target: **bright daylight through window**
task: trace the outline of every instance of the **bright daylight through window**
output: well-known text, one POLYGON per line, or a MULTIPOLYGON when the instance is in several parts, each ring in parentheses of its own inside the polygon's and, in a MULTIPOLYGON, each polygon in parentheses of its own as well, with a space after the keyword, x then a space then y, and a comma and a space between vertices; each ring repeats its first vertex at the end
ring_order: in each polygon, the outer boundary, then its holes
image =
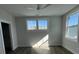
POLYGON ((26 20, 27 28, 27 30, 47 30, 48 22, 46 19, 37 19, 39 20, 34 19, 32 20, 26 20))
POLYGON ((72 39, 77 39, 78 35, 78 21, 79 13, 75 13, 71 15, 70 15, 67 20, 66 23, 66 37, 72 39))
POLYGON ((47 29, 47 20, 38 20, 38 28, 39 30, 43 30, 47 29))
POLYGON ((28 20, 27 23, 27 30, 36 30, 36 20, 28 20))

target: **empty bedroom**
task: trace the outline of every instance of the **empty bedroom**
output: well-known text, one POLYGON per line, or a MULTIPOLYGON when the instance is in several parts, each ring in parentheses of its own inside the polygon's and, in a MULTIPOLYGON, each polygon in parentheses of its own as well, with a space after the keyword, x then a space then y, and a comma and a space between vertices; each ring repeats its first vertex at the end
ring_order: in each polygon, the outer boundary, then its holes
POLYGON ((78 54, 79 52, 79 5, 77 4, 0 4, 0 54, 78 54))

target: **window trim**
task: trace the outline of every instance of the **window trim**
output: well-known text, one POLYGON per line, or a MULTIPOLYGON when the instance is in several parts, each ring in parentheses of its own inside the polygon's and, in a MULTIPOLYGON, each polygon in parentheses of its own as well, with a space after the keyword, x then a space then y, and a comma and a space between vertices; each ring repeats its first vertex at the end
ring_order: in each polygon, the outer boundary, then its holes
MULTIPOLYGON (((48 29, 48 19, 46 18, 40 18, 38 19, 34 18, 32 19, 36 21, 36 29, 34 30, 28 30, 28 26, 27 28, 28 25, 26 24, 26 27, 27 31, 35 31, 33 32, 40 31, 47 31, 48 29), (42 19, 45 19, 47 22, 47 29, 40 29, 39 30, 38 21, 42 19)), ((27 23, 28 19, 27 21, 26 19, 26 23, 27 23)))
POLYGON ((76 40, 75 40, 69 37, 66 37, 66 32, 68 28, 68 27, 72 27, 71 26, 67 26, 67 21, 69 20, 69 16, 73 15, 77 13, 79 13, 79 9, 78 11, 76 11, 67 15, 66 18, 65 26, 66 24, 65 33, 65 38, 70 39, 72 39, 74 41, 78 41, 79 35, 79 15, 78 18, 78 25, 72 25, 74 26, 78 26, 77 31, 78 29, 77 38, 76 40))

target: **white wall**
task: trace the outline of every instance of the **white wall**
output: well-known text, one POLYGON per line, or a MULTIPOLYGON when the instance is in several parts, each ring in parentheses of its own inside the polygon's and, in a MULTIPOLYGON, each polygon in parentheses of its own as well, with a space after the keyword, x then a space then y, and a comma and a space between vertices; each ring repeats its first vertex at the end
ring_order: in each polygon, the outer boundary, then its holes
POLYGON ((49 42, 50 46, 58 46, 62 44, 61 33, 62 35, 61 30, 61 17, 55 16, 51 17, 49 17, 49 42))
POLYGON ((56 17, 47 17, 48 21, 48 25, 49 23, 48 27, 48 31, 35 31, 37 32, 33 31, 35 32, 31 31, 27 31, 26 26, 26 20, 32 18, 34 17, 22 17, 16 18, 16 26, 18 39, 18 43, 19 47, 31 47, 32 46, 39 41, 46 35, 49 34, 49 46, 61 45, 61 19, 62 18, 58 17, 54 16, 56 17))
POLYGON ((3 53, 5 53, 4 48, 4 44, 2 34, 1 30, 2 32, 1 26, 1 22, 6 22, 10 24, 11 26, 11 34, 12 42, 13 50, 16 49, 17 45, 17 38, 16 33, 15 24, 14 17, 10 16, 12 15, 10 14, 5 11, 1 9, 0 10, 0 54, 3 53))
POLYGON ((31 19, 29 18, 19 18, 17 19, 16 20, 16 26, 18 39, 18 43, 19 47, 31 47, 38 42, 45 36, 47 35, 47 31, 40 31, 42 30, 38 31, 39 30, 35 31, 28 31, 26 25, 26 20, 31 19))
MULTIPOLYGON (((62 20, 63 24, 62 23, 63 27, 63 47, 64 47, 69 50, 73 53, 79 53, 79 38, 77 39, 78 41, 70 40, 72 39, 65 38, 65 30, 66 26, 65 28, 66 24, 66 17, 70 14, 74 13, 74 12, 79 10, 79 6, 75 8, 63 16, 63 22, 62 20)), ((77 33, 79 34, 79 32, 77 33)), ((79 36, 79 35, 78 35, 78 36, 79 36)))

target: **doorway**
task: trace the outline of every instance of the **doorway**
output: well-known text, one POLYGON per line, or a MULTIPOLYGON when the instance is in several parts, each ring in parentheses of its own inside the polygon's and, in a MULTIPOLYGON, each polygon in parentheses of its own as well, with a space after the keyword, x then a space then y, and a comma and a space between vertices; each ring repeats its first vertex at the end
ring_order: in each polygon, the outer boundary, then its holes
POLYGON ((4 44, 5 48, 5 53, 8 54, 11 50, 12 52, 12 47, 10 34, 10 25, 6 23, 1 22, 2 29, 3 35, 4 44))

